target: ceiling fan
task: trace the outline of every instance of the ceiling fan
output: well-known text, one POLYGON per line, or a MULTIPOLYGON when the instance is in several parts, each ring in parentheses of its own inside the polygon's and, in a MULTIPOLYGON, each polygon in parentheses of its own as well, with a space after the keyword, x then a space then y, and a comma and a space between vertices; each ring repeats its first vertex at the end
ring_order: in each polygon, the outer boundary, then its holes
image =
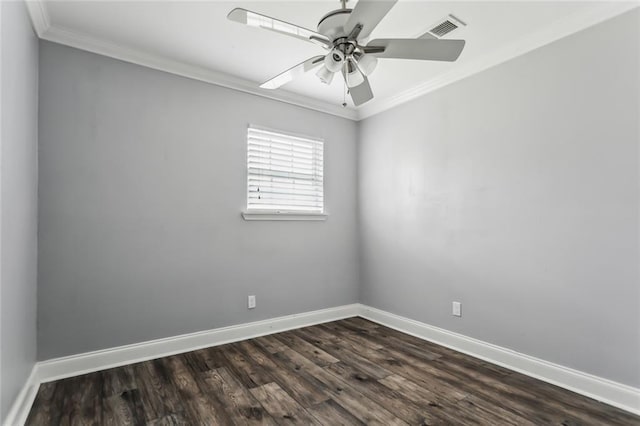
POLYGON ((405 59, 439 61, 456 61, 465 46, 465 40, 446 40, 438 39, 428 33, 416 39, 377 39, 367 42, 367 38, 398 0, 359 0, 354 9, 347 9, 346 4, 347 0, 341 0, 342 7, 326 14, 318 23, 317 32, 254 12, 240 8, 233 9, 228 15, 228 19, 250 26, 269 30, 317 44, 329 51, 326 55, 315 56, 283 72, 262 84, 261 88, 276 89, 307 72, 320 67, 316 74, 323 83, 330 84, 336 73, 340 72, 343 76, 354 104, 358 106, 372 99, 373 94, 367 77, 375 70, 378 58, 405 59))

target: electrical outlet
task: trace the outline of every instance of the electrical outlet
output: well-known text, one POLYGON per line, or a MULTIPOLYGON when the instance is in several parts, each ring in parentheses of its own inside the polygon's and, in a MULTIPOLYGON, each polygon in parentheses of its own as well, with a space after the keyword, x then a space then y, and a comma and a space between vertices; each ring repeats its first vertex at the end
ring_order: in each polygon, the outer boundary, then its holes
POLYGON ((452 315, 460 317, 462 316, 461 309, 461 303, 459 302, 453 302, 452 307, 452 315))
POLYGON ((256 306, 256 296, 254 295, 249 295, 248 298, 248 309, 254 309, 256 306))

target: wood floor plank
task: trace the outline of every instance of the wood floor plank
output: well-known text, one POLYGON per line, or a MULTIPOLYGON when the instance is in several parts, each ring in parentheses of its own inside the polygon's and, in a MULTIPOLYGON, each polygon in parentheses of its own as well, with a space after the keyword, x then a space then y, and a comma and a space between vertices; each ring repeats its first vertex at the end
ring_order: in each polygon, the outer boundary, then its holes
MULTIPOLYGON (((210 371, 217 368, 221 368, 220 366, 225 364, 221 363, 218 367, 212 368, 210 365, 213 363, 207 362, 211 358, 207 356, 207 352, 203 350, 198 350, 200 351, 195 351, 181 354, 184 360, 190 367, 194 372, 198 373, 202 373, 210 371)), ((213 364, 216 364, 215 361, 213 364)))
POLYGON ((280 424, 292 424, 317 425, 320 423, 312 416, 286 392, 275 383, 271 383, 260 387, 252 388, 250 391, 254 397, 258 400, 270 415, 280 424))
POLYGON ((470 392, 493 404, 499 408, 505 399, 509 401, 507 409, 516 415, 543 423, 582 422, 594 420, 590 416, 564 408, 552 398, 542 398, 532 393, 529 387, 517 386, 512 386, 506 381, 506 377, 499 374, 492 370, 479 368, 472 357, 461 359, 447 355, 440 358, 429 364, 422 364, 422 369, 425 374, 431 374, 454 387, 462 388, 466 387, 470 392))
POLYGON ((197 380, 187 367, 181 356, 170 356, 159 360, 171 373, 171 382, 177 390, 180 396, 180 400, 184 407, 184 414, 187 420, 194 424, 223 425, 231 424, 231 417, 216 395, 206 394, 206 389, 202 389, 198 384, 197 380))
MULTIPOLYGON (((475 425, 482 424, 502 424, 503 422, 496 423, 495 417, 491 418, 494 423, 486 423, 487 419, 486 416, 481 416, 471 410, 463 408, 460 404, 464 399, 453 399, 448 395, 441 393, 436 389, 431 389, 416 383, 399 375, 393 375, 379 381, 379 382, 401 394, 406 398, 420 404, 426 405, 432 408, 433 415, 444 420, 445 424, 475 425)), ((534 425, 523 418, 521 424, 524 426, 534 425)))
POLYGON ((220 346, 212 347, 199 350, 195 351, 195 355, 204 362, 205 366, 201 367, 202 371, 208 370, 212 370, 224 367, 228 367, 229 365, 228 359, 225 356, 227 349, 230 345, 222 345, 220 346))
POLYGON ((309 413, 319 421, 323 425, 349 426, 366 425, 362 421, 350 414, 347 410, 332 399, 326 401, 308 409, 309 413))
POLYGON ((446 422, 435 414, 433 409, 427 405, 421 406, 406 398, 401 394, 385 386, 372 377, 352 366, 340 362, 324 368, 340 378, 364 395, 401 419, 410 424, 426 424, 430 425, 445 424, 446 422))
MULTIPOLYGON (((62 405, 62 414, 59 420, 59 425, 99 425, 102 421, 102 410, 96 407, 95 401, 99 396, 98 386, 102 383, 87 379, 87 375, 80 376, 67 379, 64 379, 62 389, 65 395, 62 405)), ((92 380, 100 375, 94 374, 91 378, 92 380)))
POLYGON ((276 353, 283 349, 286 345, 274 337, 274 335, 266 335, 268 336, 263 336, 253 339, 253 341, 263 347, 267 352, 271 354, 276 353))
POLYGON ((339 404, 349 412, 353 416, 357 418, 362 422, 368 425, 406 426, 408 424, 386 409, 381 407, 371 400, 365 397, 360 393, 355 391, 348 386, 344 386, 339 392, 339 396, 332 398, 339 404))
POLYGON ((250 341, 247 341, 238 343, 238 349, 255 363, 267 371, 277 384, 286 391, 299 403, 304 407, 315 405, 328 399, 327 395, 320 389, 316 380, 309 380, 290 370, 281 368, 267 353, 263 352, 260 346, 250 341))
POLYGON ((460 380, 475 394, 497 406, 501 406, 503 399, 508 398, 510 403, 507 409, 515 414, 528 418, 539 418, 540 421, 549 419, 553 422, 582 421, 591 421, 590 416, 571 410, 567 407, 563 407, 552 398, 541 398, 533 393, 528 388, 510 385, 507 381, 501 378, 497 378, 485 371, 480 371, 460 361, 447 359, 447 357, 443 357, 435 361, 435 365, 428 367, 435 369, 432 371, 444 371, 460 380))
POLYGON ((327 330, 332 335, 336 337, 345 334, 347 334, 360 345, 369 347, 375 349, 379 349, 388 345, 388 343, 377 342, 371 338, 371 331, 368 330, 358 329, 354 326, 340 322, 333 322, 335 323, 330 323, 318 325, 318 327, 327 330))
POLYGON ((179 395, 170 378, 158 360, 153 360, 140 363, 133 365, 133 369, 136 380, 137 387, 140 392, 144 407, 145 419, 149 421, 160 419, 173 414, 181 414, 183 410, 179 395))
POLYGON ((346 324, 354 325, 360 329, 378 329, 382 326, 374 322, 368 320, 361 317, 352 317, 346 319, 334 322, 343 322, 346 324))
POLYGON ((481 369, 474 373, 471 369, 478 366, 475 362, 469 362, 474 367, 456 365, 456 361, 448 361, 448 352, 442 351, 447 357, 442 357, 432 362, 422 362, 419 369, 413 365, 422 360, 410 351, 405 353, 402 349, 379 349, 378 354, 368 354, 371 359, 378 359, 384 367, 406 377, 443 388, 447 388, 451 391, 468 388, 488 398, 492 399, 494 403, 500 405, 503 397, 511 398, 513 402, 510 407, 514 414, 527 418, 534 418, 542 422, 577 420, 575 416, 567 416, 567 412, 562 416, 555 414, 553 410, 548 409, 544 410, 540 402, 522 389, 511 389, 497 381, 493 371, 481 369), (456 366, 454 371, 449 370, 450 363, 456 366), (487 391, 487 383, 494 385, 491 389, 487 391))
POLYGON ((342 379, 324 369, 290 348, 286 349, 274 355, 274 359, 283 368, 288 368, 296 371, 300 374, 309 378, 313 378, 321 382, 325 390, 331 397, 336 402, 349 412, 350 414, 367 424, 406 424, 392 413, 367 398, 342 379))
POLYGON ((218 395, 221 401, 232 416, 234 424, 241 425, 276 425, 275 420, 268 414, 260 403, 255 398, 248 389, 243 386, 225 367, 203 373, 204 378, 210 389, 218 395))
POLYGON ((62 415, 61 407, 64 400, 65 393, 63 381, 51 382, 41 384, 26 422, 26 426, 31 426, 53 424, 58 424, 62 415))
POLYGON ((425 369, 426 363, 418 363, 411 357, 399 351, 390 350, 385 348, 377 351, 372 351, 368 353, 369 359, 377 363, 388 371, 419 382, 432 388, 437 389, 443 394, 449 395, 453 398, 460 400, 469 395, 464 386, 460 386, 455 377, 445 372, 439 372, 434 375, 432 371, 425 369))
POLYGON ((417 337, 405 334, 393 329, 385 327, 381 327, 374 329, 359 330, 361 334, 365 334, 371 339, 377 342, 386 343, 384 347, 390 347, 397 346, 402 347, 406 344, 437 354, 454 359, 465 360, 465 362, 474 364, 477 369, 484 370, 488 370, 499 376, 506 376, 512 374, 512 371, 494 364, 489 363, 483 360, 464 354, 434 343, 426 341, 417 337))
POLYGON ((456 408, 456 413, 463 410, 477 419, 481 419, 484 424, 501 424, 518 426, 523 425, 528 425, 533 426, 536 424, 523 417, 513 413, 474 395, 469 395, 461 401, 456 408))
POLYGON ((272 336, 287 346, 290 347, 311 360, 318 365, 322 366, 326 366, 330 364, 339 362, 339 359, 338 359, 314 345, 296 335, 292 332, 286 332, 273 335, 272 336))
POLYGON ((457 407, 458 402, 464 398, 455 399, 446 393, 440 392, 436 389, 431 389, 413 382, 398 374, 394 374, 383 379, 377 380, 383 385, 399 393, 408 399, 422 405, 428 406, 433 410, 432 414, 439 418, 445 419, 447 423, 458 423, 462 425, 469 424, 477 424, 477 422, 462 413, 452 418, 444 407, 457 407))
POLYGON ((227 345, 224 352, 224 355, 227 360, 229 365, 233 370, 237 377, 245 387, 250 388, 261 386, 273 382, 274 378, 263 367, 256 363, 247 355, 241 352, 236 345, 227 345))
POLYGON ((107 398, 112 396, 121 394, 123 392, 132 390, 138 388, 135 379, 135 373, 132 365, 127 365, 125 366, 104 370, 98 373, 102 376, 103 387, 102 385, 103 397, 107 398))
POLYGON ((379 379, 387 376, 391 373, 380 365, 367 358, 366 355, 361 355, 355 351, 342 339, 336 343, 319 340, 307 331, 303 329, 291 331, 308 342, 316 345, 320 348, 343 362, 347 362, 353 365, 357 365, 368 374, 379 379))
POLYGON ((178 414, 172 414, 158 419, 157 418, 144 424, 147 426, 191 426, 192 424, 187 421, 182 415, 178 414))
POLYGON ((342 327, 338 324, 331 329, 336 335, 341 337, 341 342, 349 345, 354 350, 365 350, 369 349, 374 351, 383 349, 388 347, 395 348, 402 348, 403 353, 411 356, 421 362, 430 362, 443 356, 442 354, 432 352, 423 347, 419 347, 411 343, 392 338, 387 341, 373 338, 369 335, 365 334, 356 335, 355 332, 346 327, 342 327))
POLYGON ((640 417, 549 384, 360 318, 337 321, 101 371, 41 385, 26 422, 27 426, 70 425, 152 425, 156 426, 185 425, 324 424, 329 426, 368 424, 391 425, 420 424, 427 425, 582 425, 640 426, 640 417))
POLYGON ((375 351, 384 347, 384 345, 380 345, 372 340, 365 337, 356 336, 348 329, 333 325, 330 328, 323 324, 318 326, 317 328, 324 331, 327 335, 333 337, 329 340, 337 345, 346 348, 353 352, 365 355, 370 351, 375 351))
POLYGON ((455 371, 447 369, 447 364, 440 363, 436 365, 441 359, 436 360, 431 363, 421 363, 419 367, 415 367, 415 359, 408 355, 395 350, 381 349, 379 352, 382 357, 381 361, 389 369, 401 375, 406 378, 425 386, 446 389, 447 393, 466 392, 465 398, 470 392, 482 396, 500 406, 506 400, 510 401, 509 408, 514 414, 545 424, 551 424, 563 420, 549 412, 542 410, 541 402, 531 397, 521 389, 512 389, 505 386, 490 387, 483 381, 478 381, 473 377, 465 375, 456 375, 455 371))
POLYGON ((518 373, 513 373, 504 382, 519 388, 525 388, 530 393, 541 399, 552 401, 556 410, 569 413, 579 419, 583 422, 596 421, 602 424, 621 425, 630 425, 635 423, 640 424, 637 417, 630 413, 625 412, 598 401, 569 391, 547 383, 542 382, 518 373))
POLYGON ((103 415, 102 424, 106 426, 131 425, 146 425, 144 409, 141 398, 140 391, 136 389, 123 391, 118 394, 107 397, 103 402, 103 415))

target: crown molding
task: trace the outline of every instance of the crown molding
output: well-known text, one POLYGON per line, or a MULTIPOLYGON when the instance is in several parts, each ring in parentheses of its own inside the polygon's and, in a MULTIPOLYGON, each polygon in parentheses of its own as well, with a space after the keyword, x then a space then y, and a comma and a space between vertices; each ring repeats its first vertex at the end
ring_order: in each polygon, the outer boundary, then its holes
POLYGON ((26 4, 36 33, 42 39, 154 69, 259 96, 356 121, 370 117, 517 57, 550 43, 631 10, 640 6, 638 1, 618 1, 595 3, 599 6, 555 22, 535 33, 513 41, 506 46, 467 64, 461 65, 439 76, 389 98, 378 98, 362 106, 355 108, 344 108, 340 106, 283 90, 271 91, 259 88, 254 82, 205 68, 177 61, 158 55, 120 45, 82 33, 50 24, 45 0, 26 0, 26 4))
POLYGON ((359 120, 370 117, 412 100, 443 87, 505 62, 560 39, 629 11, 640 6, 637 1, 626 1, 624 2, 612 2, 606 3, 577 14, 555 22, 537 32, 513 41, 506 46, 477 60, 456 68, 424 83, 386 99, 380 99, 357 108, 359 120))
POLYGON ((29 0, 26 0, 25 3, 29 14, 31 18, 32 24, 37 35, 41 38, 42 36, 47 30, 51 26, 49 16, 45 4, 43 0, 37 0, 33 1, 29 0))
POLYGON ((77 32, 55 26, 51 26, 41 35, 42 39, 124 61, 188 78, 201 81, 282 102, 353 120, 357 120, 357 111, 282 90, 272 91, 260 88, 253 82, 209 69, 180 62, 158 55, 151 54, 137 49, 133 49, 77 32))

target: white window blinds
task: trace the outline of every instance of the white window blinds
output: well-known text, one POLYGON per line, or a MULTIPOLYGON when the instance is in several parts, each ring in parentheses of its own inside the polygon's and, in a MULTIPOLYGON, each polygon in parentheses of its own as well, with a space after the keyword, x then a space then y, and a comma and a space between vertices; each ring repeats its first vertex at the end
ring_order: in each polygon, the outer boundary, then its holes
POLYGON ((248 154, 247 163, 248 178, 247 209, 256 211, 322 213, 324 208, 323 201, 323 140, 285 134, 250 126, 248 130, 247 147, 248 154))

